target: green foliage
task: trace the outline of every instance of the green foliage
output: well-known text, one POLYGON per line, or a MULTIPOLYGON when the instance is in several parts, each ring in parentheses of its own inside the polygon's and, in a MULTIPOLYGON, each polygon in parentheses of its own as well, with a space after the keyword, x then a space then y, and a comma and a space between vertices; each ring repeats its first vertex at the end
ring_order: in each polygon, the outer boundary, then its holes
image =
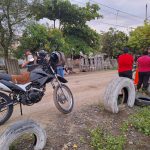
POLYGON ((144 107, 146 108, 141 108, 137 113, 131 116, 129 120, 133 127, 139 131, 145 134, 145 135, 149 135, 150 137, 150 107, 144 107))
POLYGON ((100 35, 93 30, 89 27, 86 25, 82 26, 75 26, 77 27, 72 26, 68 26, 64 27, 63 31, 65 36, 74 36, 74 37, 79 39, 85 42, 87 46, 88 46, 95 50, 95 51, 100 49, 100 35))
POLYGON ((60 50, 66 53, 67 53, 68 49, 68 44, 66 42, 64 37, 63 36, 63 32, 58 29, 49 29, 42 25, 35 23, 31 23, 33 24, 28 25, 24 32, 23 31, 23 35, 20 40, 20 47, 19 45, 18 49, 16 53, 16 55, 19 59, 23 54, 25 49, 30 49, 32 53, 33 52, 38 51, 40 49, 44 49, 50 52, 51 51, 56 50, 60 50), (57 49, 54 49, 54 47, 57 47, 57 49))
POLYGON ((106 53, 110 56, 114 56, 115 57, 119 54, 120 54, 124 46, 125 47, 127 45, 128 37, 124 32, 119 31, 112 28, 110 28, 108 32, 103 33, 101 37, 102 51, 102 52, 106 53))
POLYGON ((29 16, 30 17, 31 17, 29 9, 30 2, 29 4, 28 0, 1 0, 0 3, 0 46, 1 44, 0 49, 3 53, 3 56, 8 57, 10 49, 12 49, 12 45, 17 39, 16 33, 18 32, 18 27, 20 31, 20 29, 27 21, 29 16))
POLYGON ((99 128, 98 128, 91 130, 91 143, 92 147, 96 150, 117 150, 115 149, 119 150, 123 150, 123 146, 124 146, 126 140, 125 139, 123 136, 114 136, 110 134, 107 134, 99 128))
POLYGON ((86 42, 80 38, 79 38, 75 36, 68 36, 65 38, 67 45, 68 43, 67 47, 68 45, 68 49, 67 53, 70 54, 76 54, 74 55, 79 54, 80 50, 81 51, 85 54, 87 54, 92 51, 94 50, 89 46, 88 46, 86 42))
POLYGON ((150 136, 150 107, 145 107, 138 109, 138 110, 135 114, 131 115, 127 121, 125 121, 121 127, 121 130, 124 134, 124 132, 128 131, 129 128, 133 127, 139 131, 145 134, 146 135, 150 136))
POLYGON ((33 52, 39 49, 40 48, 42 48, 48 41, 48 31, 46 27, 45 26, 34 23, 33 23, 29 25, 28 25, 24 32, 23 33, 23 34, 20 40, 20 46, 18 48, 19 53, 17 52, 19 55, 22 55, 23 51, 27 49, 31 49, 32 53, 33 52))
POLYGON ((150 24, 146 23, 148 24, 143 25, 145 26, 140 26, 135 29, 135 30, 130 33, 129 42, 128 40, 128 45, 132 48, 134 53, 138 53, 142 51, 144 49, 150 46, 150 24))
MULTIPOLYGON (((98 51, 100 46, 100 35, 86 25, 86 22, 97 18, 102 17, 98 12, 100 8, 97 4, 93 4, 87 3, 85 7, 80 7, 77 5, 73 4, 72 5, 70 1, 66 0, 54 0, 56 1, 50 0, 38 0, 34 1, 32 6, 31 8, 32 12, 36 17, 37 20, 44 18, 44 17, 54 21, 54 29, 55 27, 55 20, 58 19, 60 24, 59 26, 62 30, 61 34, 59 31, 60 38, 56 34, 56 30, 52 31, 52 30, 49 31, 49 35, 52 40, 53 41, 54 41, 59 45, 59 49, 69 55, 72 54, 79 54, 80 51, 87 54, 92 51, 98 51)), ((48 47, 52 47, 52 46, 54 42, 51 42, 46 44, 46 49, 48 49, 48 47)))
MULTIPOLYGON (((66 0, 35 0, 31 8, 32 12, 36 17, 37 20, 44 18, 44 17, 54 21, 55 24, 55 20, 58 19, 60 22, 60 26, 63 25, 76 25, 80 24, 81 25, 85 25, 87 20, 88 21, 89 21, 93 19, 101 17, 98 12, 100 8, 99 7, 97 4, 93 4, 87 3, 86 7, 80 7, 77 5, 73 4, 72 5, 70 1, 66 0)), ((54 23, 54 27, 55 29, 55 25, 54 23)))

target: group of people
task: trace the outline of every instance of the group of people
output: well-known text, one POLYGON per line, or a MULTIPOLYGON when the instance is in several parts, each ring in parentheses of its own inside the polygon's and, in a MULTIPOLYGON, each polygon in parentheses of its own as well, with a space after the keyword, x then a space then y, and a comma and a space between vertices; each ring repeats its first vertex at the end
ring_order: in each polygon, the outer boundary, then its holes
MULTIPOLYGON (((48 60, 47 56, 47 52, 43 50, 40 50, 39 53, 38 51, 34 57, 29 49, 25 51, 26 61, 22 64, 22 68, 27 67, 28 67, 28 71, 31 71, 32 69, 32 65, 34 69, 34 65, 38 64, 39 65, 45 65, 42 63, 46 63, 47 59, 48 60)), ((65 58, 64 54, 61 52, 55 52, 55 54, 58 54, 60 58, 58 58, 59 60, 55 69, 56 73, 63 77, 64 77, 64 72, 65 58)), ((52 54, 51 56, 53 56, 52 54)))
POLYGON ((128 48, 124 48, 123 50, 123 54, 119 55, 118 60, 118 73, 120 77, 126 77, 132 79, 132 70, 134 62, 136 63, 136 65, 138 69, 138 74, 139 78, 137 86, 137 90, 140 91, 142 86, 142 92, 146 93, 147 94, 148 83, 150 76, 150 46, 147 50, 143 51, 143 54, 138 58, 136 62, 134 61, 134 57, 130 54, 129 55, 129 50, 128 48))

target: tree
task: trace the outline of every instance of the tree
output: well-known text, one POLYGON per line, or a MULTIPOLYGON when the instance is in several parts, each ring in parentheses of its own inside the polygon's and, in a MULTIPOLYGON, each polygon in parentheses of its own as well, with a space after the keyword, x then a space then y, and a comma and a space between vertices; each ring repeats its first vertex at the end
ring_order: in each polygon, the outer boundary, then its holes
POLYGON ((120 53, 121 53, 122 48, 126 46, 127 46, 128 36, 123 32, 117 30, 113 28, 110 28, 108 32, 103 33, 101 37, 102 51, 102 52, 106 53, 110 56, 113 57, 111 56, 115 56, 115 57, 120 53))
POLYGON ((70 43, 69 46, 70 44, 70 49, 72 48, 76 50, 76 54, 79 54, 80 50, 81 51, 88 54, 90 52, 99 51, 100 49, 100 35, 93 30, 89 27, 86 25, 82 26, 78 26, 74 27, 70 26, 66 26, 63 30, 64 35, 69 43, 70 43))
POLYGON ((139 53, 144 49, 145 49, 150 46, 150 24, 146 23, 148 24, 143 25, 145 26, 140 26, 135 29, 135 30, 130 33, 128 44, 133 50, 134 53, 139 53))
POLYGON ((29 49, 34 53, 40 49, 45 49, 47 51, 51 52, 55 46, 57 46, 57 50, 60 50, 66 53, 67 48, 66 45, 65 40, 63 36, 63 33, 58 29, 48 29, 46 26, 35 23, 32 23, 28 25, 24 31, 22 37, 20 39, 20 46, 19 46, 16 54, 18 58, 22 56, 24 52, 24 50, 29 49))
POLYGON ((59 11, 57 3, 58 0, 34 0, 30 8, 31 11, 34 16, 35 16, 36 20, 39 20, 44 18, 48 18, 49 20, 53 20, 54 22, 54 29, 55 27, 55 21, 58 19, 59 15, 59 11))
POLYGON ((29 5, 28 0, 1 0, 0 3, 0 49, 2 53, 3 53, 5 58, 7 58, 9 54, 9 49, 14 41, 17 39, 16 35, 18 31, 17 29, 26 21, 27 21, 27 17, 31 16, 30 15, 29 9, 29 5))
POLYGON ((17 50, 18 56, 19 57, 23 54, 24 50, 29 49, 33 52, 34 52, 40 48, 41 48, 47 43, 48 39, 48 31, 46 27, 42 25, 36 23, 32 23, 28 25, 24 31, 21 38, 20 39, 20 46, 18 48, 18 52, 17 50))
POLYGON ((87 3, 85 7, 80 7, 77 5, 73 4, 72 5, 70 1, 66 0, 38 0, 40 1, 35 0, 31 8, 32 9, 32 13, 35 15, 37 20, 45 18, 47 18, 54 21, 54 29, 55 27, 55 21, 58 19, 60 23, 59 27, 66 25, 85 25, 87 20, 88 21, 89 21, 96 18, 102 17, 98 12, 100 8, 99 7, 97 4, 93 4, 87 3))

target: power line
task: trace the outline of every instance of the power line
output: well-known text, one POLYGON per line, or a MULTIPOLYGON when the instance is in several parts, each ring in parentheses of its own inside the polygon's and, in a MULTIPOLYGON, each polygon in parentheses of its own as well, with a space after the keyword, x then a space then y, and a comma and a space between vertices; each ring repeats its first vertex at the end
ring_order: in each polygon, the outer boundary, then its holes
POLYGON ((133 29, 134 29, 136 28, 126 26, 115 24, 108 23, 104 22, 99 22, 103 24, 110 25, 120 27, 127 28, 130 29, 128 28, 133 29))
MULTIPOLYGON (((135 18, 135 15, 130 15, 130 14, 119 10, 114 8, 111 8, 116 11, 117 11, 117 13, 111 12, 104 10, 103 11, 103 7, 100 11, 106 12, 110 14, 112 14, 116 16, 116 24, 107 23, 107 22, 100 21, 101 24, 103 24, 111 26, 124 28, 129 29, 135 29, 135 28, 127 26, 121 25, 119 25, 117 24, 118 16, 123 17, 125 16, 122 16, 118 13, 121 12, 127 14, 131 16, 134 16, 135 18)), ((72 0, 75 1, 83 5, 87 4, 76 0, 72 0)), ((89 0, 91 1, 93 0, 91 0, 89 0)), ((136 17, 138 17, 137 15, 136 17)), ((97 2, 95 2, 95 3, 96 3, 97 2)), ((99 2, 99 4, 100 4, 100 3, 99 2)), ((103 6, 103 5, 102 4, 102 6, 103 6)), ((109 7, 109 6, 108 5, 108 7, 109 7)), ((143 20, 143 19, 142 18, 142 20, 143 20)), ((93 1, 93 2, 94 2, 94 1, 93 1)))
MULTIPOLYGON (((101 3, 96 2, 92 0, 89 0, 89 2, 92 2, 100 5, 105 7, 106 8, 108 8, 117 12, 118 14, 117 16, 123 17, 125 16, 121 16, 119 13, 123 13, 130 16, 135 17, 137 19, 143 20, 144 19, 140 17, 133 14, 131 14, 127 12, 121 11, 123 10, 116 9, 101 3)), ((87 4, 85 3, 87 2, 81 2, 77 0, 71 0, 77 2, 83 5, 87 4)), ((105 10, 101 10, 104 9, 101 7, 100 11, 102 11, 109 12, 105 10)), ((112 12, 109 13, 116 15, 116 13, 112 12)))
POLYGON ((90 0, 90 1, 101 5, 105 7, 119 12, 132 16, 143 20, 143 18, 141 18, 141 17, 127 12, 114 8, 104 4, 93 1, 95 0, 90 0))

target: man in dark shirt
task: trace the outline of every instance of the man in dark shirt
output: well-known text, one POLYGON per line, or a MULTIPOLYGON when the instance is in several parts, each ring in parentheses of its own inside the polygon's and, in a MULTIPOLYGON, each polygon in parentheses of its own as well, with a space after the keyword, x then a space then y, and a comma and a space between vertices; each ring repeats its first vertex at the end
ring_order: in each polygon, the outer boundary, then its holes
POLYGON ((129 49, 127 48, 125 48, 123 49, 124 53, 119 56, 118 59, 118 72, 120 77, 126 77, 132 79, 132 70, 134 59, 132 55, 128 53, 129 49))

